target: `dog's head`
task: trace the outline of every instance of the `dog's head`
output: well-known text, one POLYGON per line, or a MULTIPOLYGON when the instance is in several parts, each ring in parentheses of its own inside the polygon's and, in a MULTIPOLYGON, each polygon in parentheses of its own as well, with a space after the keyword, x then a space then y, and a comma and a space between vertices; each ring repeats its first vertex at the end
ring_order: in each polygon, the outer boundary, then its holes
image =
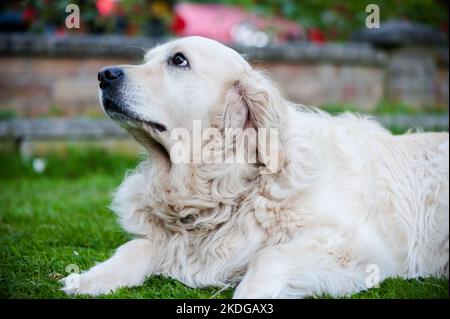
POLYGON ((152 49, 147 54, 142 65, 122 65, 103 68, 99 73, 101 102, 106 113, 124 127, 144 146, 158 144, 167 150, 174 144, 170 140, 170 132, 178 127, 192 130, 194 120, 199 120, 203 123, 211 123, 213 117, 218 128, 279 127, 283 106, 277 90, 262 74, 256 71, 235 51, 215 41, 199 37, 189 37, 170 42, 152 49))

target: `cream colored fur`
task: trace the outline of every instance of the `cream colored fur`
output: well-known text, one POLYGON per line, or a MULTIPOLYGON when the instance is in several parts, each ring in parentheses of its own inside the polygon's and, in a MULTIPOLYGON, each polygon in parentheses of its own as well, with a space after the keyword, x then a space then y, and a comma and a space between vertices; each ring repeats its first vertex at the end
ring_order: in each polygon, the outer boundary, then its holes
POLYGON ((449 276, 449 133, 420 133, 395 136, 371 119, 349 114, 331 116, 319 110, 291 104, 281 97, 277 89, 265 76, 254 70, 235 52, 211 40, 195 37, 171 42, 151 50, 142 66, 125 66, 128 82, 124 99, 135 112, 164 123, 170 129, 181 126, 190 128, 190 120, 201 119, 205 125, 222 129, 229 127, 273 127, 279 130, 279 167, 275 174, 262 174, 264 163, 248 164, 173 164, 166 153, 170 147, 169 132, 157 132, 144 126, 127 127, 131 134, 148 149, 149 157, 137 169, 129 173, 115 194, 112 207, 124 229, 137 237, 120 247, 113 257, 81 274, 74 274, 63 280, 65 293, 102 295, 120 287, 140 285, 151 274, 163 274, 177 279, 191 287, 237 285, 234 298, 300 298, 327 293, 338 297, 369 288, 373 268, 380 280, 390 277, 449 276), (174 71, 164 66, 165 57, 176 50, 186 52, 192 70, 174 71))

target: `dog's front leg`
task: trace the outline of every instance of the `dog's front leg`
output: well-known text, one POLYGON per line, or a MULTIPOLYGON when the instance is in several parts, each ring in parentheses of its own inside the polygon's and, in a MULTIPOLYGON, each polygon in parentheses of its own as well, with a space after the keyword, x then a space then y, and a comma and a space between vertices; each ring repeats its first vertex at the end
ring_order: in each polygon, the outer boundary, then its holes
POLYGON ((62 290, 68 294, 82 294, 97 295, 109 293, 121 287, 129 287, 142 284, 147 276, 155 272, 157 267, 157 259, 155 245, 149 239, 137 239, 130 241, 118 248, 115 254, 109 259, 96 265, 86 272, 79 274, 72 274, 60 281, 64 284, 62 290))

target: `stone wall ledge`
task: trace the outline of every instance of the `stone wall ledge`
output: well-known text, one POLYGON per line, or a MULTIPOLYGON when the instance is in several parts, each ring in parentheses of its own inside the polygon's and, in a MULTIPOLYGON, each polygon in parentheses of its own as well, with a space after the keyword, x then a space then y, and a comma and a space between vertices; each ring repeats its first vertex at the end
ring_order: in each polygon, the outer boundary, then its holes
MULTIPOLYGON (((86 57, 127 58, 140 59, 143 55, 142 49, 149 49, 170 39, 155 39, 139 37, 128 37, 117 35, 75 35, 53 36, 22 33, 0 33, 0 56, 37 56, 60 57, 86 57)), ((343 44, 335 43, 320 45, 305 42, 297 44, 287 44, 279 46, 268 46, 261 48, 232 45, 232 47, 251 61, 258 62, 271 61, 299 63, 303 62, 318 63, 353 64, 364 65, 385 66, 388 58, 386 53, 382 50, 374 48, 366 43, 347 43, 343 44)))
MULTIPOLYGON (((92 140, 96 140, 108 138, 119 139, 128 138, 129 136, 127 132, 111 120, 107 119, 75 118, 70 119, 64 118, 48 118, 46 119, 16 119, 0 121, 0 141, 11 140, 81 140, 85 139, 92 140)), ((411 129, 448 131, 449 123, 449 114, 440 114, 406 115, 401 114, 397 115, 382 115, 374 117, 385 126, 403 130, 411 129)))

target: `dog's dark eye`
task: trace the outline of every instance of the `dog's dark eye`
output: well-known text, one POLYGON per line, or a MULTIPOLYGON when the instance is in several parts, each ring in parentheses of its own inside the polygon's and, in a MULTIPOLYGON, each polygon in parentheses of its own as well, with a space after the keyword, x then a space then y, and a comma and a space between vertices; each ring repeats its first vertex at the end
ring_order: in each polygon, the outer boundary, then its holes
POLYGON ((189 65, 189 64, 185 56, 181 53, 177 53, 170 59, 170 63, 173 65, 180 67, 188 67, 189 65))

